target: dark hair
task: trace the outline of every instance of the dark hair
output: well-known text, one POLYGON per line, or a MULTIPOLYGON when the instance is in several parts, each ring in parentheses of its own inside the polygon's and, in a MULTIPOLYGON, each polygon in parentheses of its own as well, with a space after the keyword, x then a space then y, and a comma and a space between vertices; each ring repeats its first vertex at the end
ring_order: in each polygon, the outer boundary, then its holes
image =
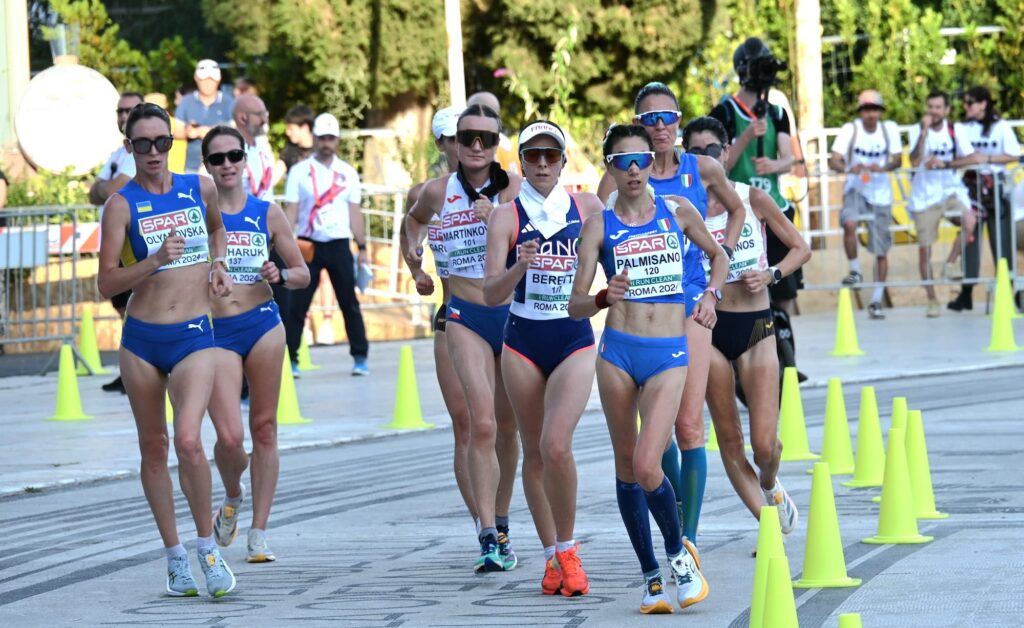
POLYGON ((989 89, 983 86, 973 86, 964 93, 965 98, 969 97, 978 102, 984 101, 986 104, 985 113, 981 121, 983 128, 982 135, 987 137, 990 132, 992 126, 1000 117, 991 93, 989 89))
POLYGON ((606 157, 614 152, 613 148, 620 140, 631 137, 637 137, 642 139, 647 143, 649 150, 654 151, 654 146, 653 142, 644 126, 636 124, 613 124, 608 130, 603 142, 603 155, 606 157))
POLYGON ((136 98, 140 101, 144 102, 145 98, 143 94, 135 91, 127 91, 120 94, 119 99, 128 98, 136 98))
POLYGON ((937 98, 943 98, 944 105, 949 106, 950 100, 948 93, 942 90, 934 89, 927 95, 926 101, 937 98))
POLYGON ((311 130, 314 124, 315 115, 312 109, 304 105, 296 105, 288 110, 284 117, 285 124, 307 125, 311 130))
POLYGON ((259 95, 259 90, 257 85, 255 81, 251 78, 247 76, 240 76, 235 80, 234 87, 239 88, 246 86, 251 91, 253 95, 259 95))
POLYGON ((141 103, 132 108, 129 114, 125 126, 125 137, 131 139, 133 127, 140 120, 148 118, 158 118, 164 121, 170 131, 171 122, 169 116, 166 110, 159 106, 151 103, 141 103))
POLYGON ((183 83, 175 90, 183 96, 186 96, 197 90, 194 83, 183 83))
POLYGON ((668 86, 661 82, 654 81, 646 84, 636 95, 634 103, 634 113, 639 113, 640 103, 646 98, 653 95, 663 95, 671 97, 677 109, 679 107, 679 103, 674 93, 668 86))
POLYGON ((204 162, 209 155, 209 146, 216 137, 223 136, 229 136, 235 138, 239 141, 240 148, 244 150, 245 146, 245 142, 243 137, 237 129, 224 125, 219 125, 212 128, 204 137, 201 144, 201 152, 204 162))
POLYGON ((695 134, 703 132, 710 132, 719 140, 723 147, 727 145, 729 141, 727 132, 722 122, 716 118, 708 116, 704 116, 692 120, 684 127, 682 140, 684 148, 689 149, 690 138, 695 134))
POLYGON ((486 105, 474 104, 467 107, 459 116, 457 122, 457 129, 465 117, 486 117, 494 119, 497 123, 499 133, 502 132, 502 123, 499 114, 486 105))

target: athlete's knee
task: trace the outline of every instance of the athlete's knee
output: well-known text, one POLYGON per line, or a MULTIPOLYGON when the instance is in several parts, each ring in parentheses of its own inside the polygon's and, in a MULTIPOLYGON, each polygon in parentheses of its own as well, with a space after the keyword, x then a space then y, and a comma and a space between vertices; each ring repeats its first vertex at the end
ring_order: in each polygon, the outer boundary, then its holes
POLYGON ((753 439, 752 445, 754 461, 757 466, 762 468, 773 465, 781 454, 782 444, 775 435, 769 435, 759 439, 753 439))
POLYGON ((175 451, 179 462, 194 463, 206 458, 203 449, 200 435, 198 431, 191 433, 182 432, 175 434, 174 439, 175 451))
POLYGON ((541 441, 540 449, 545 465, 555 468, 562 468, 567 466, 573 462, 572 444, 570 439, 551 437, 544 436, 541 441))
POLYGON ((277 428, 276 413, 272 413, 265 417, 259 417, 252 423, 251 432, 254 447, 277 447, 277 428))
POLYGON ((659 451, 656 455, 645 453, 639 453, 633 457, 633 472, 638 483, 647 490, 652 490, 660 484, 664 475, 661 465, 662 454, 659 451))
POLYGON ((140 451, 142 462, 144 466, 162 467, 166 468, 169 451, 169 443, 167 433, 156 434, 140 436, 139 441, 140 451))
POLYGON ((496 423, 493 416, 488 419, 475 418, 471 421, 469 439, 471 446, 492 446, 496 443, 497 431, 496 423))
POLYGON ((688 421, 678 422, 676 426, 676 435, 678 448, 682 450, 692 449, 704 445, 704 436, 703 421, 688 421))

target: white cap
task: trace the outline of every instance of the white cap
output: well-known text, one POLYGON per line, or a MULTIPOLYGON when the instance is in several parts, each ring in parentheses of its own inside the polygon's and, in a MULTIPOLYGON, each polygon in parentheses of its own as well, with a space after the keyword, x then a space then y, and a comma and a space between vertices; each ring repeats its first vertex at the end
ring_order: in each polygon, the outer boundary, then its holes
POLYGON ((519 135, 518 142, 520 149, 529 141, 539 136, 546 136, 550 137, 556 141, 560 147, 564 150, 566 146, 564 134, 558 126, 550 122, 541 120, 533 122, 524 127, 519 135))
POLYGON ((457 124, 460 111, 457 107, 447 107, 438 110, 434 115, 432 121, 432 130, 435 138, 439 139, 442 137, 454 137, 457 132, 457 124))
POLYGON ((336 117, 330 113, 322 113, 315 118, 312 132, 314 136, 334 136, 336 137, 340 135, 340 126, 336 117))
POLYGON ((219 65, 215 60, 209 59, 202 59, 197 63, 195 71, 195 77, 199 79, 211 78, 217 81, 221 81, 221 71, 219 65))

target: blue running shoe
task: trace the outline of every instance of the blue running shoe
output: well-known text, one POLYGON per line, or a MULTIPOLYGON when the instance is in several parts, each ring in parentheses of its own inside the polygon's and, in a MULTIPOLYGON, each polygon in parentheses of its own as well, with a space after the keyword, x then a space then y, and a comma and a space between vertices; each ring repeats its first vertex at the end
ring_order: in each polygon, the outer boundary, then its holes
POLYGON ((223 559, 217 547, 209 550, 201 550, 197 553, 205 576, 209 595, 218 598, 228 594, 236 587, 236 581, 234 575, 223 559))
POLYGON ((481 540, 481 553, 475 565, 475 572, 479 573, 500 571, 504 571, 504 564, 498 550, 498 540, 493 536, 489 535, 481 540))
POLYGON ((198 595, 198 586, 192 574, 189 558, 187 554, 169 559, 168 564, 166 591, 169 596, 180 597, 192 597, 198 595))
POLYGON ((368 376, 370 373, 368 365, 368 358, 365 356, 358 356, 354 358, 355 362, 351 372, 351 376, 368 376))

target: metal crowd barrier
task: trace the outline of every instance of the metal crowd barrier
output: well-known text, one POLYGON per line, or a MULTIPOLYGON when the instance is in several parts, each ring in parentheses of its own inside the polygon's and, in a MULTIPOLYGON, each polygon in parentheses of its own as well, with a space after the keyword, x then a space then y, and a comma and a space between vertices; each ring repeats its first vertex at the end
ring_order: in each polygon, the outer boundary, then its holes
MULTIPOLYGON (((0 351, 13 344, 34 343, 74 343, 78 322, 76 311, 78 295, 76 262, 78 258, 78 209, 91 208, 63 205, 0 209, 0 351)), ((49 370, 58 354, 56 348, 42 372, 49 370)))

